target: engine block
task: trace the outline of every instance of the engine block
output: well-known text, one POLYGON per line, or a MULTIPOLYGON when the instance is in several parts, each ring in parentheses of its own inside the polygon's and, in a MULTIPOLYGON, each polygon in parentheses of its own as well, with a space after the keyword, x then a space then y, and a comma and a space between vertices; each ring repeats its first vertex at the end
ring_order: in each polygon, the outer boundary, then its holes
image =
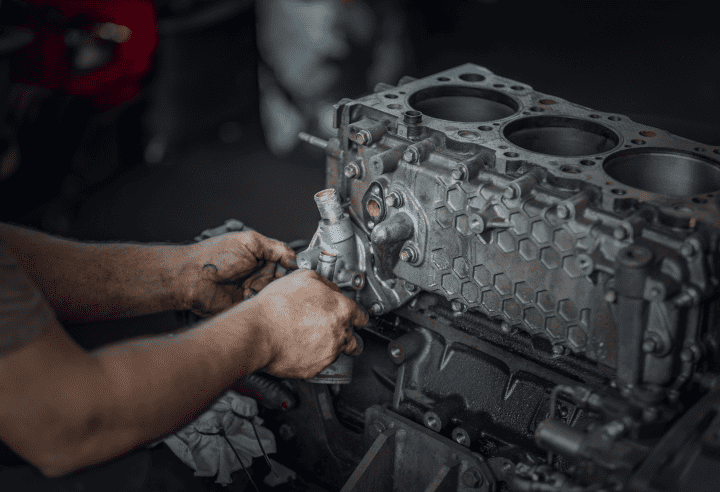
MULTIPOLYGON (((635 122, 622 115, 597 111, 534 90, 528 85, 497 76, 483 67, 468 64, 421 79, 404 77, 396 87, 380 83, 373 94, 356 100, 344 99, 333 108, 337 138, 325 141, 301 133, 301 138, 324 149, 327 156, 327 189, 315 196, 323 219, 307 250, 297 255, 300 267, 314 268, 319 251, 338 255, 335 282, 372 314, 370 346, 386 344, 391 370, 375 356, 360 356, 362 383, 355 381, 333 397, 335 411, 344 424, 364 432, 365 449, 378 453, 400 428, 415 446, 398 444, 394 470, 366 455, 343 490, 363 490, 364 478, 386 474, 407 479, 392 486, 410 491, 456 474, 489 491, 503 484, 514 490, 586 490, 582 483, 641 490, 675 490, 675 479, 657 479, 663 472, 685 477, 700 465, 701 448, 717 458, 720 442, 701 441, 697 434, 720 432, 720 396, 718 370, 718 259, 720 223, 720 150, 635 122), (423 462, 426 448, 438 449, 445 464, 423 462), (666 458, 682 448, 689 459, 669 465, 666 458), (459 453, 451 447, 458 443, 476 454, 459 453), (399 459, 414 463, 410 471, 397 464, 399 459)), ((336 381, 351 382, 348 373, 336 381)))
POLYGON ((719 225, 720 151, 632 121, 622 115, 602 113, 533 90, 525 84, 499 77, 482 67, 469 64, 420 80, 405 80, 397 87, 381 86, 375 94, 354 101, 344 100, 334 108, 338 137, 328 143, 328 187, 338 190, 371 242, 368 297, 364 301, 376 315, 393 310, 420 290, 435 292, 452 301, 455 311, 474 310, 501 321, 504 331, 518 329, 550 341, 558 354, 568 350, 613 369, 622 388, 678 387, 690 376, 691 366, 706 349, 703 338, 717 303, 705 302, 715 294, 719 225))

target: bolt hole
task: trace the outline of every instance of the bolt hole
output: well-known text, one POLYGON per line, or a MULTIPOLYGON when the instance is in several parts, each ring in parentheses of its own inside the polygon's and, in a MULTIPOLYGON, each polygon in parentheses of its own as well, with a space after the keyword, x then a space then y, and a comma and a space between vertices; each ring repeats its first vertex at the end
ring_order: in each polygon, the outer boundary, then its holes
POLYGON ((520 156, 518 155, 520 154, 513 152, 506 152, 503 154, 507 157, 515 158, 520 156))
POLYGON ((510 88, 517 91, 521 91, 525 89, 524 88, 523 86, 519 86, 515 85, 517 86, 513 86, 510 88))
POLYGON ((554 100, 546 99, 541 99, 543 100, 539 100, 539 104, 540 103, 544 105, 552 105, 556 103, 554 100))
POLYGON ((386 106, 388 107, 386 108, 393 109, 399 109, 403 107, 399 104, 390 104, 386 106))
POLYGON ((544 110, 544 108, 540 107, 532 107, 531 106, 530 111, 537 112, 543 112, 544 110))
POLYGON ((493 128, 490 126, 481 126, 477 129, 484 131, 491 131, 493 128))
POLYGON ((656 133, 652 131, 646 130, 644 130, 639 132, 640 135, 646 137, 651 138, 656 136, 656 133))
POLYGON ((616 195, 621 196, 627 194, 627 191, 622 189, 616 188, 614 189, 612 189, 611 192, 616 195))
POLYGON ((699 204, 704 204, 708 202, 708 200, 704 198, 698 197, 694 197, 693 199, 692 197, 692 202, 699 204))
POLYGON ((598 119, 602 116, 595 114, 590 114, 589 117, 594 119, 598 119))
POLYGON ((630 142, 636 145, 644 145, 646 142, 644 140, 638 139, 634 139, 630 142))
POLYGON ((607 118, 611 121, 621 121, 621 118, 617 116, 610 116, 607 118))
POLYGON ((390 99, 397 99, 398 97, 397 95, 393 94, 387 94, 383 97, 390 99))
POLYGON ((500 83, 496 84, 493 84, 493 87, 498 88, 503 88, 506 86, 503 84, 499 84, 500 83))
POLYGON ((697 147, 693 149, 697 152, 705 152, 706 150, 706 149, 701 147, 697 147))
POLYGON ((485 80, 485 77, 479 74, 471 73, 460 74, 459 77, 460 79, 467 82, 481 82, 485 80))
POLYGON ((449 81, 451 79, 447 77, 438 77, 437 80, 443 82, 449 81))
POLYGON ((500 149, 507 149, 508 147, 504 145, 499 146, 500 149))
POLYGON ((586 159, 580 161, 580 164, 586 166, 591 166, 595 165, 595 161, 586 159))
POLYGON ((500 123, 493 123, 493 126, 500 126, 500 123))
POLYGON ((582 172, 579 168, 571 166, 563 166, 561 169, 562 172, 570 174, 578 174, 582 172))

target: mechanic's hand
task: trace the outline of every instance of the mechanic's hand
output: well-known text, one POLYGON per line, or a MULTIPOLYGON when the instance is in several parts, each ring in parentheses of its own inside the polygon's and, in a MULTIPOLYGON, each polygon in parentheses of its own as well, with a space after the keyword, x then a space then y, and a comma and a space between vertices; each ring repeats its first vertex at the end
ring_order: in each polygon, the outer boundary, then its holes
POLYGON ((189 255, 181 276, 185 298, 184 304, 196 314, 206 316, 216 314, 260 291, 272 281, 284 275, 284 269, 297 269, 295 252, 285 244, 263 236, 256 232, 231 232, 207 239, 188 246, 189 255), (284 268, 278 270, 278 264, 284 268))
POLYGON ((352 328, 364 326, 368 321, 368 314, 353 301, 343 295, 337 286, 314 271, 301 269, 271 284, 251 301, 252 317, 262 325, 262 340, 268 343, 264 347, 270 357, 265 371, 280 377, 309 378, 314 376, 335 360, 341 351, 353 355, 358 349, 357 341, 352 334, 352 328))

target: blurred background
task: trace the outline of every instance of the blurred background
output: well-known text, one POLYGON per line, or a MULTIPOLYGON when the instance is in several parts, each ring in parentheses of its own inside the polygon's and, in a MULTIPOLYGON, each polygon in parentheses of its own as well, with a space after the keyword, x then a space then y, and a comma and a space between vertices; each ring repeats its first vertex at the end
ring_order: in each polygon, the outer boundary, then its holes
MULTIPOLYGON (((117 0, 0 0, 0 168, 6 179, 0 181, 0 220, 32 226, 54 234, 95 241, 183 242, 234 217, 264 234, 285 241, 311 237, 319 219, 312 195, 324 187, 324 154, 297 141, 299 130, 330 138, 329 108, 340 99, 364 96, 379 82, 395 84, 401 76, 423 77, 470 61, 541 91, 594 109, 626 115, 632 119, 710 145, 720 145, 720 29, 706 2, 638 1, 447 0, 440 2, 415 2, 408 0, 117 0)), ((128 322, 73 328, 72 335, 89 348, 137 333, 167 330, 172 318, 159 316, 128 322)))

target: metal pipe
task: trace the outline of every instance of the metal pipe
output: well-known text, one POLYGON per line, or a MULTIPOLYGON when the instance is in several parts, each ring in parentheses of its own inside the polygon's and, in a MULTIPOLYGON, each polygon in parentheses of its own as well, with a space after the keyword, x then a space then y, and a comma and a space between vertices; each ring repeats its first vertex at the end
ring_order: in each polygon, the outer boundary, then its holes
POLYGON ((318 192, 314 196, 315 200, 322 219, 326 220, 332 223, 337 222, 343 218, 344 213, 337 194, 336 190, 332 188, 318 192))

